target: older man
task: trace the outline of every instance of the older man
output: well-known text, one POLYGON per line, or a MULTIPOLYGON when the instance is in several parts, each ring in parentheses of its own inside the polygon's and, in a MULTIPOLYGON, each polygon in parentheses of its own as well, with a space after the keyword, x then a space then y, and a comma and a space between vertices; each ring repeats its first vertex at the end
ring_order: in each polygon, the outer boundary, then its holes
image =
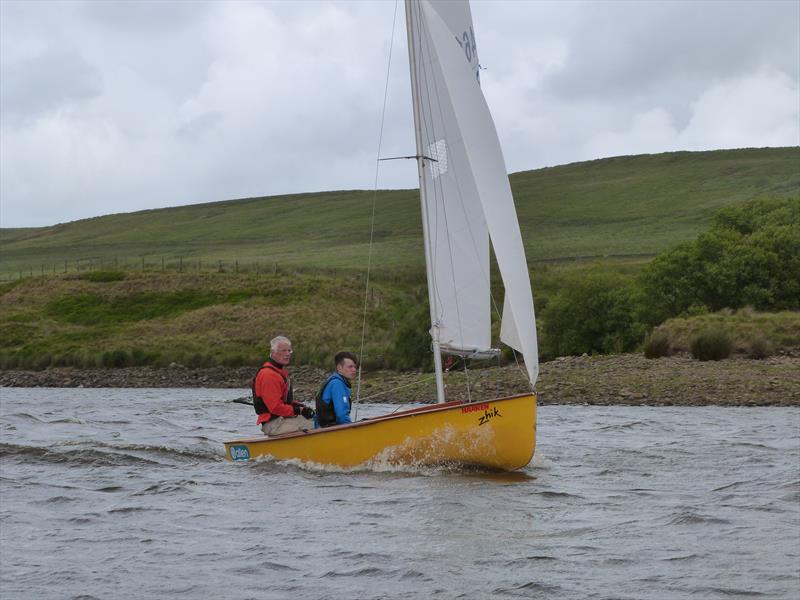
POLYGON ((257 424, 261 426, 263 433, 268 436, 313 429, 314 411, 301 403, 293 401, 292 386, 287 369, 293 352, 290 340, 282 335, 270 340, 270 356, 260 369, 253 381, 252 388, 255 408, 258 415, 257 424))

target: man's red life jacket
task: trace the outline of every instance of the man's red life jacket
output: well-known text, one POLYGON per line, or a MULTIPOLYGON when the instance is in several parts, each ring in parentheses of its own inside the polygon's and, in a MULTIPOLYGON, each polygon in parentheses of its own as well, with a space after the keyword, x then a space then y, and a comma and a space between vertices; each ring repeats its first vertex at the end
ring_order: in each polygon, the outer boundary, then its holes
POLYGON ((295 416, 292 388, 288 372, 279 366, 268 361, 259 370, 251 382, 251 387, 255 410, 258 415, 257 424, 259 425, 270 420, 272 416, 291 417, 295 416))

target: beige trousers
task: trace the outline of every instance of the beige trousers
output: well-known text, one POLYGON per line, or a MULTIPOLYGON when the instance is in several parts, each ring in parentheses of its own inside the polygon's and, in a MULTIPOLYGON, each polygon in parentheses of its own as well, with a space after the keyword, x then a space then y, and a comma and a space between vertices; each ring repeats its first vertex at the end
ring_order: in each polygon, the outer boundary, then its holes
POLYGON ((273 416, 270 420, 262 424, 262 432, 267 436, 273 436, 305 430, 314 430, 314 420, 310 420, 298 415, 294 417, 277 417, 273 416))

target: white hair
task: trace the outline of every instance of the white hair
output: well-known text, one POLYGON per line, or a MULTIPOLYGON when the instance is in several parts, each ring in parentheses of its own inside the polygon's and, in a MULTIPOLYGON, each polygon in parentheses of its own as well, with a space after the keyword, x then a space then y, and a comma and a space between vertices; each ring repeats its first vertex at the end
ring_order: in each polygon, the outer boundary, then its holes
POLYGON ((277 349, 280 343, 285 343, 291 345, 291 341, 287 337, 283 336, 277 336, 270 341, 270 351, 274 353, 277 349))

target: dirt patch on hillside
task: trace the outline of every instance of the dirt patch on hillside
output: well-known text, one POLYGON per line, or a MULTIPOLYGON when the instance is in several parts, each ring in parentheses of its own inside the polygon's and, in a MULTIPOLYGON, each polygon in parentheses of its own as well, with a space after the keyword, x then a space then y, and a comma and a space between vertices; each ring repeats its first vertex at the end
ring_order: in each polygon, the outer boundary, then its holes
MULTIPOLYGON (((542 364, 536 388, 542 404, 654 405, 800 406, 800 357, 795 353, 758 360, 735 358, 719 361, 700 362, 685 356, 649 360, 638 354, 590 357, 566 357, 542 364)), ((239 389, 243 393, 255 371, 252 367, 195 369, 175 366, 171 368, 76 369, 54 368, 38 371, 0 371, 0 387, 19 387, 224 388, 239 389)), ((526 380, 517 366, 472 369, 467 376, 462 372, 451 372, 445 376, 448 399, 485 399, 527 391, 526 380)), ((361 402, 426 402, 435 397, 434 381, 431 373, 370 372, 363 374, 360 391, 361 402)), ((297 398, 310 402, 325 376, 324 370, 301 366, 292 369, 297 398)))

